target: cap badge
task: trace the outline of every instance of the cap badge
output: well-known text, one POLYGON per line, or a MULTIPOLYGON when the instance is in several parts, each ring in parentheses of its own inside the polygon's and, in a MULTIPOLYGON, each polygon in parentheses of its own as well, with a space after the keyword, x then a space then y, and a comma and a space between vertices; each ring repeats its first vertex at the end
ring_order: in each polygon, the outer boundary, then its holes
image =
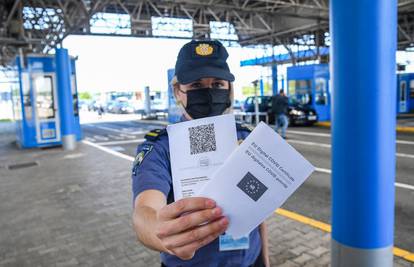
POLYGON ((214 49, 213 48, 211 45, 207 44, 199 44, 195 49, 196 54, 202 56, 207 56, 212 54, 214 49))

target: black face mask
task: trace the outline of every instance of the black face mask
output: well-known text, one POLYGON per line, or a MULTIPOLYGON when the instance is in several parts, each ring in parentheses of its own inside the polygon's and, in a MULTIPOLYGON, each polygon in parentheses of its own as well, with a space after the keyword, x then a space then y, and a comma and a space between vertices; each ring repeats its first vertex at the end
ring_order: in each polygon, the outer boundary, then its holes
POLYGON ((230 89, 205 88, 197 89, 186 91, 187 97, 187 105, 185 109, 188 114, 194 119, 197 119, 212 116, 221 115, 227 108, 231 106, 230 95, 230 89))

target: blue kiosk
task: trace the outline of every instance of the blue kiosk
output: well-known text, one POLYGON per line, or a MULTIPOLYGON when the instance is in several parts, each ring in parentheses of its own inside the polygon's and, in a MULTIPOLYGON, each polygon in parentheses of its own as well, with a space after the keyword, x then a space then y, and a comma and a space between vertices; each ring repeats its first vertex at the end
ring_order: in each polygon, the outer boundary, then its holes
POLYGON ((314 107, 318 115, 319 121, 327 121, 331 118, 330 114, 331 92, 329 84, 330 77, 328 64, 316 64, 312 65, 294 66, 287 68, 288 96, 302 104, 307 104, 314 107))
POLYGON ((405 113, 414 112, 414 73, 402 73, 397 75, 397 113, 405 113))
POLYGON ((76 81, 75 59, 67 56, 67 49, 58 49, 56 55, 41 55, 31 54, 27 55, 23 58, 17 57, 15 67, 19 82, 18 88, 14 88, 12 97, 14 113, 16 124, 16 135, 17 145, 22 148, 31 148, 64 145, 66 136, 73 136, 77 140, 73 141, 69 140, 70 147, 75 146, 74 142, 81 140, 82 136, 79 119, 78 101, 76 81), (63 51, 63 61, 58 57, 63 51))
MULTIPOLYGON (((302 104, 308 104, 314 107, 317 112, 320 121, 327 121, 331 120, 331 105, 332 101, 331 92, 329 66, 328 64, 316 64, 310 65, 294 66, 287 68, 288 92, 289 97, 290 97, 302 104)), ((396 86, 397 96, 396 100, 397 104, 397 113, 400 114, 414 112, 414 73, 401 73, 397 75, 397 82, 396 86)))

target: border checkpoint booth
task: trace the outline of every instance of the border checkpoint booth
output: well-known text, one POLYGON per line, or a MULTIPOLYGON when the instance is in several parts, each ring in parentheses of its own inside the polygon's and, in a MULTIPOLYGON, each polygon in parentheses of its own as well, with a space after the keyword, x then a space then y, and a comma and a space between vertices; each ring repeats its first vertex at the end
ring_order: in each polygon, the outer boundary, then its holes
POLYGON ((319 121, 329 121, 331 118, 330 112, 331 108, 331 92, 329 68, 329 64, 315 64, 311 65, 293 66, 287 68, 288 92, 288 96, 301 104, 312 106, 317 112, 319 121))
POLYGON ((398 82, 397 89, 397 113, 407 113, 414 112, 414 73, 401 73, 397 75, 397 84, 398 82))
MULTIPOLYGON (((318 115, 319 121, 331 121, 332 89, 330 78, 329 64, 314 64, 310 65, 292 66, 287 68, 288 92, 288 96, 303 104, 311 105, 316 111, 318 115)), ((397 93, 396 101, 397 105, 397 114, 412 113, 414 112, 414 73, 399 73, 397 76, 397 85, 393 88, 397 93)))
POLYGON ((56 55, 49 55, 29 54, 23 57, 16 57, 15 68, 18 82, 18 86, 12 89, 13 108, 16 125, 16 137, 17 145, 22 148, 28 148, 45 147, 63 145, 65 149, 65 136, 72 135, 74 140, 69 140, 69 149, 73 149, 74 143, 82 139, 82 135, 79 118, 78 99, 77 92, 76 77, 75 58, 67 56, 67 49, 58 49, 56 55), (64 60, 59 61, 58 56, 61 50, 64 50, 64 60), (66 75, 66 86, 64 80, 66 75), (64 65, 63 72, 61 66, 64 65))

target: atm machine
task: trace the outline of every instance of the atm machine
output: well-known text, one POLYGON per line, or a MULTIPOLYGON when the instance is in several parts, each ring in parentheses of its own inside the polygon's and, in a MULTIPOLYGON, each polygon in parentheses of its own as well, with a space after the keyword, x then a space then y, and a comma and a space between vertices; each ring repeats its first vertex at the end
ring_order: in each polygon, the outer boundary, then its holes
MULTIPOLYGON (((19 84, 18 88, 13 88, 13 106, 16 125, 16 138, 18 146, 24 148, 44 147, 62 145, 60 127, 58 97, 56 75, 56 67, 54 55, 44 55, 30 54, 22 58, 18 56, 15 63, 16 76, 18 76, 19 84)), ((73 103, 76 140, 81 140, 82 136, 79 119, 78 99, 77 92, 75 64, 75 59, 71 57, 71 88, 73 99, 73 103)))
POLYGON ((288 94, 290 101, 299 103, 299 104, 312 106, 317 112, 319 121, 329 121, 331 117, 330 115, 331 103, 331 92, 329 84, 330 79, 329 68, 329 64, 316 64, 312 65, 292 66, 287 68, 288 94))
POLYGON ((402 73, 397 75, 397 113, 407 113, 414 112, 414 73, 402 73))

